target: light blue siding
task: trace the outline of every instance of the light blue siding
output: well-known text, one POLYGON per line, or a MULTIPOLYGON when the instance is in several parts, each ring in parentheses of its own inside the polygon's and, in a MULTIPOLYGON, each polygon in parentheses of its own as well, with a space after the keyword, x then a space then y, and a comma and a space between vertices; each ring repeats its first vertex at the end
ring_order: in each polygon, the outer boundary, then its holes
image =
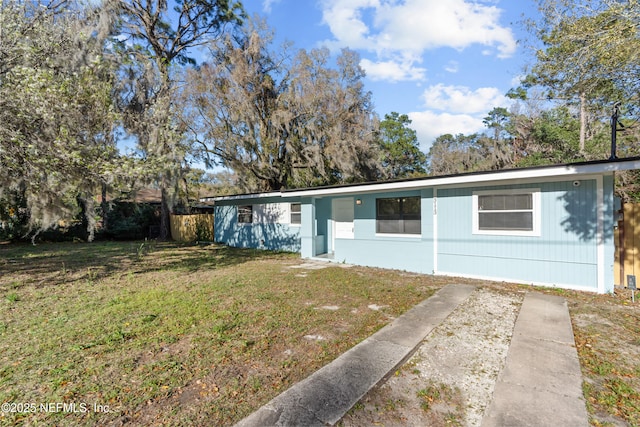
POLYGON ((572 181, 475 188, 440 189, 438 193, 438 271, 455 274, 530 282, 593 288, 597 290, 598 285, 597 192, 596 179, 582 180, 579 186, 574 186, 572 181), (496 190, 539 187, 541 198, 540 202, 541 228, 540 236, 501 236, 473 234, 472 225, 473 218, 472 193, 477 190, 496 190))
MULTIPOLYGON (((359 199, 361 204, 354 204, 354 239, 336 239, 334 258, 337 261, 367 266, 404 270, 423 273, 433 273, 433 218, 432 189, 423 190, 366 194, 354 196, 354 202, 359 199), (421 227, 421 236, 417 237, 409 236, 376 234, 376 198, 412 197, 418 196, 422 198, 421 209, 422 218, 421 227)), ((325 198, 324 203, 331 207, 330 198, 325 198)))
POLYGON ((447 186, 401 191, 366 192, 368 187, 362 186, 362 193, 351 193, 347 196, 319 194, 301 199, 292 197, 246 198, 216 202, 215 240, 232 246, 297 251, 306 259, 329 253, 335 261, 367 266, 396 269, 422 273, 445 274, 548 285, 605 292, 613 291, 614 244, 613 239, 614 213, 613 177, 609 174, 597 179, 591 175, 576 182, 569 180, 536 182, 533 178, 510 185, 465 185, 461 187, 447 186), (473 192, 511 189, 535 189, 539 191, 539 236, 473 234, 474 217, 473 192), (376 198, 421 197, 421 234, 417 236, 378 234, 376 230, 376 198), (237 224, 237 205, 282 203, 301 202, 301 226, 292 226, 281 221, 247 224, 237 224), (353 201, 353 239, 344 229, 344 212, 350 212, 342 202, 334 204, 333 200, 348 198, 353 201), (335 238, 335 214, 332 209, 341 210, 340 235, 344 238, 335 238))
POLYGON ((266 221, 248 224, 238 224, 237 219, 237 207, 244 205, 256 205, 272 203, 279 203, 298 202, 298 199, 267 198, 236 201, 228 201, 217 203, 215 207, 214 232, 216 242, 223 243, 233 247, 266 249, 271 250, 280 250, 296 252, 301 252, 301 226, 266 221))
POLYGON ((614 227, 618 225, 615 214, 614 175, 603 176, 604 190, 603 198, 604 206, 604 267, 604 292, 611 293, 614 291, 614 274, 615 254, 614 227))
POLYGON ((316 253, 315 247, 316 237, 316 231, 314 219, 316 215, 315 200, 311 199, 301 199, 302 204, 301 208, 302 224, 300 229, 301 249, 301 256, 305 258, 313 257, 316 253))

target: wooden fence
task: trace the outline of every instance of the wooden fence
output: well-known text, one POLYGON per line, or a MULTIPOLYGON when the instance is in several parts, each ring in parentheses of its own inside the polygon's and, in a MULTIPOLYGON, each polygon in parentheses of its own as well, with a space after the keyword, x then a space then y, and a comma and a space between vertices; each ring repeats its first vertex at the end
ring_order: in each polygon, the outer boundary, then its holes
POLYGON ((614 281, 616 285, 627 286, 627 276, 630 275, 640 276, 640 204, 625 203, 622 208, 623 214, 618 223, 614 233, 615 247, 614 281))
POLYGON ((197 214, 195 215, 171 215, 171 236, 176 241, 184 242, 207 241, 214 241, 214 214, 197 214))

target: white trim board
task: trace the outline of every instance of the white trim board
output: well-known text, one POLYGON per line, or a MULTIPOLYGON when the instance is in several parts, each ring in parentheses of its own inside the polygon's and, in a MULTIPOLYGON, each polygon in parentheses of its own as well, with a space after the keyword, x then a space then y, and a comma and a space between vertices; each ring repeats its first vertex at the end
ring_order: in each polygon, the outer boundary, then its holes
POLYGON ((480 275, 453 273, 439 271, 435 271, 434 275, 438 276, 457 277, 488 281, 508 283, 552 288, 561 289, 566 289, 580 291, 584 291, 596 293, 603 293, 598 289, 600 288, 581 286, 570 284, 539 282, 534 282, 514 279, 480 275))
POLYGON ((522 182, 542 181, 551 180, 564 181, 574 179, 587 179, 587 176, 599 176, 621 170, 640 169, 640 159, 623 162, 586 164, 530 169, 514 169, 503 171, 457 175, 440 178, 436 177, 407 181, 385 182, 339 187, 328 187, 313 189, 306 189, 287 191, 285 196, 296 197, 308 197, 337 195, 418 189, 447 186, 477 186, 498 185, 506 183, 515 184, 522 182))
POLYGON ((512 169, 501 171, 491 171, 479 173, 471 173, 441 177, 429 177, 406 181, 377 182, 353 185, 301 189, 253 194, 245 194, 207 198, 216 201, 237 201, 249 199, 257 199, 269 197, 314 197, 346 195, 420 189, 453 186, 459 187, 520 184, 532 182, 561 181, 576 179, 593 179, 604 174, 610 174, 617 171, 640 169, 640 158, 633 159, 579 164, 517 169, 512 169))

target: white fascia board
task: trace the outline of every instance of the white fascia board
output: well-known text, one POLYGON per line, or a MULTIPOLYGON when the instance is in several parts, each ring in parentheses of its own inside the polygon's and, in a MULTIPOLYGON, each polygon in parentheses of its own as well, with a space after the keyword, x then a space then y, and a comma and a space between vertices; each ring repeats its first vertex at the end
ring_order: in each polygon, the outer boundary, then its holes
POLYGON ((363 193, 406 190, 436 187, 485 184, 490 183, 512 182, 522 180, 528 181, 541 179, 546 180, 550 178, 567 178, 586 175, 606 174, 624 170, 640 169, 640 159, 627 161, 613 162, 577 165, 568 165, 544 168, 526 169, 516 169, 504 171, 481 173, 475 173, 438 178, 434 177, 409 181, 404 181, 366 184, 342 187, 330 187, 318 189, 308 189, 286 192, 286 196, 299 197, 306 197, 363 193))
POLYGON ((640 169, 640 159, 632 159, 627 161, 617 161, 586 164, 532 168, 480 173, 472 173, 439 178, 435 177, 405 181, 370 183, 355 185, 295 190, 283 192, 276 192, 216 197, 213 201, 227 201, 256 199, 270 197, 317 197, 337 195, 347 195, 379 192, 412 190, 436 187, 480 185, 525 182, 536 180, 545 181, 555 179, 561 180, 586 175, 599 175, 612 173, 618 171, 640 169))
POLYGON ((227 201, 244 200, 265 198, 272 197, 281 197, 283 196, 281 192, 271 192, 267 193, 243 194, 237 195, 223 196, 212 198, 214 202, 217 201, 227 201))

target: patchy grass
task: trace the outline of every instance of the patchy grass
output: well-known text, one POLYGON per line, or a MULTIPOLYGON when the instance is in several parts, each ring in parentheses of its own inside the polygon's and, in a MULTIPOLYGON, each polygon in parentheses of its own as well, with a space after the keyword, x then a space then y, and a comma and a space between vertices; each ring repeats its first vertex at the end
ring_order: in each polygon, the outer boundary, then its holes
POLYGON ((640 310, 638 302, 632 305, 630 291, 624 290, 610 296, 593 295, 574 293, 568 298, 577 348, 583 375, 583 390, 590 415, 591 424, 597 426, 616 425, 623 424, 635 427, 640 426, 640 310))
MULTIPOLYGON (((0 425, 104 425, 108 424, 153 425, 231 425, 350 348, 447 283, 472 281, 337 265, 318 270, 291 268, 301 265, 299 255, 235 249, 219 246, 188 246, 150 242, 108 242, 85 244, 0 245, 0 403, 10 403, 9 411, 0 411, 0 425), (384 307, 376 312, 368 306, 384 307)), ((593 426, 618 425, 640 426, 640 303, 631 304, 629 291, 607 296, 560 290, 535 289, 564 296, 568 302, 584 379, 583 388, 593 426)), ((436 405, 435 391, 445 396, 457 390, 429 391, 424 385, 425 395, 387 396, 376 410, 397 414, 398 423, 412 401, 423 401, 431 407, 429 413, 440 412, 442 425, 457 425, 461 418, 458 408, 436 405)), ((505 292, 521 292, 525 288, 514 285, 484 283, 505 292)))
POLYGON ((0 424, 103 425, 116 422, 137 425, 228 425, 237 421, 368 336, 452 279, 335 265, 317 271, 292 268, 301 264, 298 255, 226 248, 222 246, 187 246, 149 242, 105 243, 84 244, 5 245, 0 247, 0 332, 0 402, 11 404, 0 415, 0 424), (368 308, 372 303, 385 308, 377 311, 368 308), (337 310, 323 308, 337 305, 337 310))
POLYGON ((460 397, 461 391, 456 388, 454 389, 448 385, 443 383, 438 384, 430 383, 426 387, 421 389, 417 392, 417 396, 420 400, 422 409, 430 414, 433 418, 433 425, 452 425, 461 426, 464 419, 464 410, 462 407, 462 398, 460 397))

